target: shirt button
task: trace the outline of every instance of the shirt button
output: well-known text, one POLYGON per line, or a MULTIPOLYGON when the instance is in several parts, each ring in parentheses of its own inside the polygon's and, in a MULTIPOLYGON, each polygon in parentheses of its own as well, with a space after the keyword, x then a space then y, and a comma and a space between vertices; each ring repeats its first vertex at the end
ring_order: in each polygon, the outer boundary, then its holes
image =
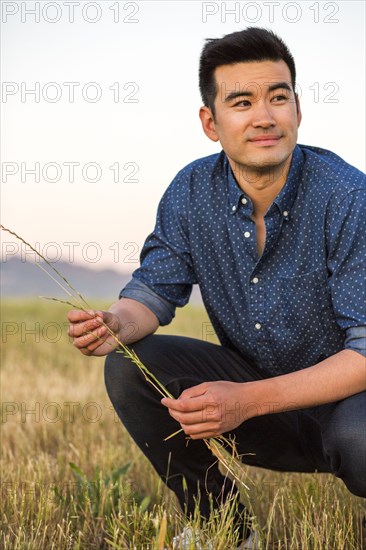
POLYGON ((261 324, 260 323, 256 323, 255 326, 256 330, 260 330, 261 328, 261 324))
POLYGON ((232 206, 232 211, 236 211, 236 206, 234 206, 236 205, 232 206))
POLYGON ((254 284, 257 284, 259 282, 259 278, 258 277, 254 277, 252 280, 253 285, 254 284))
POLYGON ((244 236, 245 238, 249 238, 251 234, 249 231, 245 231, 247 232, 244 232, 244 236))
POLYGON ((247 200, 244 196, 241 200, 241 202, 243 205, 247 204, 248 201, 247 200))
POLYGON ((289 213, 288 211, 284 211, 283 214, 284 217, 288 217, 289 213))

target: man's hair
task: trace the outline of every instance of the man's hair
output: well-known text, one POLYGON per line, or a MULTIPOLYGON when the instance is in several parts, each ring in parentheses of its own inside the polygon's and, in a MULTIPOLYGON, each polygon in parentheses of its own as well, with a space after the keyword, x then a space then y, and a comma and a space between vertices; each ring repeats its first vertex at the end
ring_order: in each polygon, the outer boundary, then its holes
POLYGON ((218 90, 214 74, 216 68, 223 65, 229 65, 244 62, 277 61, 283 60, 289 68, 290 72, 293 91, 295 92, 296 72, 294 58, 285 43, 274 32, 258 27, 249 27, 247 29, 229 34, 219 39, 206 39, 206 43, 201 53, 199 71, 199 86, 201 95, 204 105, 209 107, 215 116, 214 101, 218 90))

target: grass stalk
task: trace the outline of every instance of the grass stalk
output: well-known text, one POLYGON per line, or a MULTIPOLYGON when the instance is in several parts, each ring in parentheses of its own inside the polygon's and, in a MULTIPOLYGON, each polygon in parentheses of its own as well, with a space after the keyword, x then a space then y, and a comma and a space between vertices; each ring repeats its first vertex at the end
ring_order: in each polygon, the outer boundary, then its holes
POLYGON ((44 256, 29 243, 13 231, 7 228, 0 224, 0 229, 5 232, 9 233, 31 249, 35 254, 45 262, 48 266, 60 279, 64 281, 71 292, 52 276, 52 274, 45 269, 41 264, 36 263, 37 266, 43 271, 57 284, 68 294, 79 302, 79 298, 87 307, 87 303, 82 296, 67 280, 44 256))
MULTIPOLYGON (((56 298, 44 297, 45 299, 66 304, 90 314, 91 307, 83 297, 71 284, 42 254, 23 238, 13 231, 0 224, 0 229, 10 234, 27 246, 40 258, 43 260, 53 273, 60 277, 63 282, 58 281, 51 272, 46 269, 39 263, 35 264, 43 271, 69 295, 75 302, 62 300, 56 298)), ((238 482, 248 490, 250 489, 235 472, 235 466, 241 468, 242 464, 237 453, 235 443, 222 436, 218 437, 204 438, 203 440, 207 447, 223 466, 234 478, 238 482), (231 455, 226 451, 225 446, 228 446, 231 450, 231 455)), ((102 324, 107 330, 108 334, 112 337, 119 348, 117 352, 121 353, 135 364, 143 374, 147 382, 151 384, 161 396, 175 399, 174 397, 146 366, 143 364, 135 352, 126 345, 122 343, 116 334, 102 320, 102 324)), ((169 439, 183 430, 179 430, 166 438, 169 439)), ((105 341, 105 337, 97 337, 102 340, 105 341)))

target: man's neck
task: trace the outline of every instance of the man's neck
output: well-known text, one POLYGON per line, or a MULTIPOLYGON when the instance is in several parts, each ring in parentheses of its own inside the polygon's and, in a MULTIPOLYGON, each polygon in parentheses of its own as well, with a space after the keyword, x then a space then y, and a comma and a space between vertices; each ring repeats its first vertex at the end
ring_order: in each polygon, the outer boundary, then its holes
POLYGON ((249 171, 247 167, 243 168, 229 159, 230 164, 238 184, 243 191, 251 200, 253 204, 255 217, 263 217, 276 197, 280 192, 286 182, 291 161, 292 155, 281 166, 273 167, 266 171, 254 169, 249 171))

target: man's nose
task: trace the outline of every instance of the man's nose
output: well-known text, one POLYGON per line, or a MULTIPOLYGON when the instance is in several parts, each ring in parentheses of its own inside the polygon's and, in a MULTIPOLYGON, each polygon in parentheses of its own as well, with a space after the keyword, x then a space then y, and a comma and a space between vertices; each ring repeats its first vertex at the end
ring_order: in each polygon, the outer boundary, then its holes
POLYGON ((276 125, 276 122, 273 116, 272 110, 271 106, 264 101, 259 100, 255 105, 252 112, 253 116, 252 119, 252 123, 253 127, 259 127, 268 128, 276 125))

